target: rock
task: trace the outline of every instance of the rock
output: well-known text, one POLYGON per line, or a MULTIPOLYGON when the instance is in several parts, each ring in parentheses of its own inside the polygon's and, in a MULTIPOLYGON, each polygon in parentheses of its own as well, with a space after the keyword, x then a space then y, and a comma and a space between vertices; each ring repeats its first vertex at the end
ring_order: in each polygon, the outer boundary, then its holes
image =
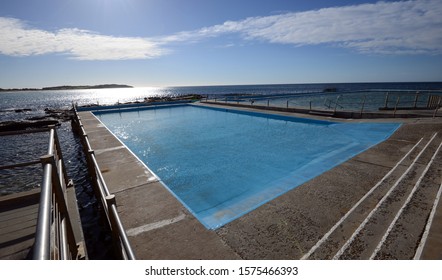
POLYGON ((0 132, 7 131, 23 130, 27 129, 38 128, 42 128, 47 127, 53 125, 60 125, 60 121, 52 119, 46 119, 48 120, 43 120, 33 121, 29 120, 19 121, 10 121, 0 122, 0 132))
POLYGON ((29 117, 25 119, 28 120, 33 120, 31 121, 39 120, 43 120, 47 118, 47 116, 37 116, 33 117, 29 117))
POLYGON ((74 115, 74 114, 73 110, 54 109, 52 109, 46 108, 44 111, 50 118, 59 119, 63 121, 67 121, 71 119, 74 115))
POLYGON ((69 110, 55 110, 46 108, 45 111, 46 115, 40 116, 35 116, 26 118, 26 120, 34 121, 49 120, 53 120, 70 121, 73 116, 73 111, 69 110))
POLYGON ((32 111, 33 110, 28 108, 24 108, 22 109, 15 109, 14 112, 19 113, 32 111))

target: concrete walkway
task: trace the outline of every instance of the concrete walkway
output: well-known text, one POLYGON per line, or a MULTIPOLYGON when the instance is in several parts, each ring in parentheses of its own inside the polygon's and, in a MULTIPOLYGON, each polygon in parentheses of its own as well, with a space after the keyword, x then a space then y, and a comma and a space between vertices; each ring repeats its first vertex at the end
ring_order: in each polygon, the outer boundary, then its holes
MULTIPOLYGON (((313 179, 215 231, 206 230, 145 166, 89 112, 79 112, 80 116, 101 170, 111 192, 116 195, 117 206, 137 259, 299 259, 370 189, 380 180, 421 137, 430 137, 435 131, 442 135, 442 122, 438 119, 403 119, 404 124, 394 135, 384 142, 313 179)), ((440 229, 432 227, 426 248, 430 248, 437 253, 430 256, 424 248, 423 258, 441 258, 442 244, 436 245, 440 240, 440 229)), ((442 210, 439 206, 435 220, 442 218, 442 210)), ((389 119, 376 121, 393 121, 389 119)))

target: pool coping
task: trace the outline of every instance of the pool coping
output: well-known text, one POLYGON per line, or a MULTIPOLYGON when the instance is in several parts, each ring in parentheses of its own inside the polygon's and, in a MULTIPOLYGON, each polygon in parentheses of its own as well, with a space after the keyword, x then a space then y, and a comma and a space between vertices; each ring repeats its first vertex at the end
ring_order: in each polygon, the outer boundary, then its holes
MULTIPOLYGON (((115 191, 119 211, 127 231, 134 232, 137 228, 141 233, 129 237, 138 259, 235 259, 239 258, 250 259, 287 259, 286 255, 282 254, 278 257, 263 247, 244 248, 246 243, 244 237, 253 238, 262 233, 274 217, 275 213, 271 214, 268 212, 277 212, 287 206, 287 199, 294 196, 293 190, 251 212, 214 232, 206 229, 193 216, 164 186, 159 180, 145 183, 135 182, 128 182, 126 186, 121 187, 121 180, 114 181, 112 177, 125 177, 124 170, 132 169, 124 165, 134 166, 140 172, 139 177, 149 177, 145 172, 155 175, 129 151, 127 162, 112 165, 103 156, 97 155, 97 160, 104 173, 105 180, 109 185, 111 192, 115 191), (253 227, 256 232, 252 236, 248 235, 253 227), (143 194, 145 187, 149 190, 149 194, 143 194), (277 206, 278 202, 284 201, 281 206, 277 206), (120 186, 116 186, 116 182, 120 182, 120 186)), ((102 155, 111 152, 115 145, 106 146, 103 142, 113 142, 108 140, 112 138, 115 143, 115 137, 91 112, 80 112, 85 129, 88 134, 93 149, 97 146, 102 155)), ((430 126, 434 125, 440 131, 440 120, 418 119, 375 119, 368 122, 389 122, 396 121, 408 124, 406 129, 426 124, 430 126)), ((364 155, 367 160, 365 166, 375 166, 380 169, 386 169, 385 163, 370 160, 370 156, 364 155)), ((315 116, 316 119, 338 122, 365 122, 362 120, 338 120, 334 118, 315 116)), ((299 116, 299 114, 280 112, 271 112, 276 115, 291 116, 299 116)), ((302 249, 297 253, 293 251, 289 258, 299 258, 302 254, 302 249)), ((308 182, 297 188, 308 192, 308 186, 313 182, 308 182)), ((353 158, 333 169, 342 169, 344 165, 352 164, 353 158)), ((331 174, 327 172, 319 176, 319 182, 331 174)), ((284 251, 278 242, 273 251, 284 251)), ((270 112, 254 109, 248 109, 262 114, 270 112)), ((191 106, 214 106, 216 105, 199 104, 191 106)), ((273 236, 273 242, 278 241, 281 237, 273 236)), ((117 138, 117 146, 124 146, 117 138)), ((406 139, 396 139, 393 141, 409 141, 406 139)), ((392 137, 396 138, 397 130, 392 137)), ((365 153, 371 153, 369 148, 365 153)), ((305 114, 299 117, 306 118, 305 114)))

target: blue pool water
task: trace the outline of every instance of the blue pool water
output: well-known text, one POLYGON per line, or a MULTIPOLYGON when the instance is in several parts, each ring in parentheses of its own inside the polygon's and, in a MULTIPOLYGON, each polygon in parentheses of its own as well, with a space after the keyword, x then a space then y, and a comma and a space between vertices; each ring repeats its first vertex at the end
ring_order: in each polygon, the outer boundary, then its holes
POLYGON ((389 137, 401 125, 396 123, 339 123, 263 114, 245 113, 239 111, 207 109, 197 106, 186 105, 118 113, 95 113, 106 126, 151 169, 158 175, 165 184, 188 209, 209 229, 215 229, 235 219, 341 163, 389 137))

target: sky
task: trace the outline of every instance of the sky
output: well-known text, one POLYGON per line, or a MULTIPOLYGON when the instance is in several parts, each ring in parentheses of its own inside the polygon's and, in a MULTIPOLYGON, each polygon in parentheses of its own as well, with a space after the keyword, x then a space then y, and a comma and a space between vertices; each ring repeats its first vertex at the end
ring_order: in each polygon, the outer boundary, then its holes
POLYGON ((304 83, 375 82, 442 82, 442 0, 392 1, 346 0, 312 0, 308 1, 290 0, 46 0, 0 0, 0 88, 43 87, 65 85, 89 85, 117 83, 135 86, 175 86, 304 83))

